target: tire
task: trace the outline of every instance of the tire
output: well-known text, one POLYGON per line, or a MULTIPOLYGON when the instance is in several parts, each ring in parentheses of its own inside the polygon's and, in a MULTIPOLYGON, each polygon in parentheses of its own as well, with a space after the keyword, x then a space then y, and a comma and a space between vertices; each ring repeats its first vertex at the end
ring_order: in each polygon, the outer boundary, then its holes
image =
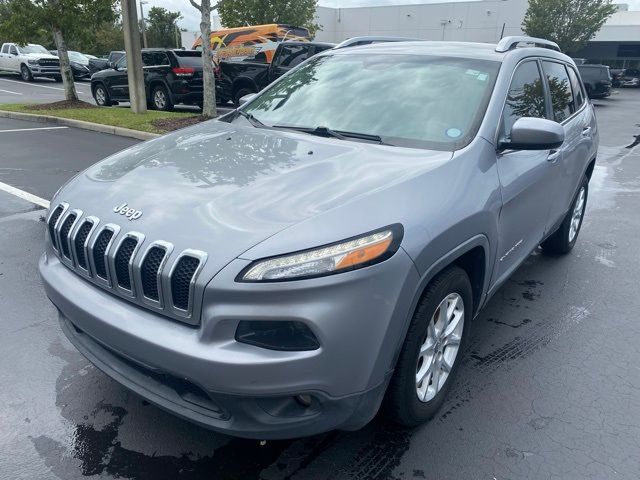
POLYGON ((240 100, 243 96, 251 94, 256 93, 253 89, 246 87, 240 87, 235 93, 234 91, 233 102, 237 108, 240 104, 240 100))
POLYGON ((22 64, 20 69, 21 75, 22 80, 28 82, 33 82, 34 79, 32 74, 30 70, 27 65, 23 64, 22 64))
POLYGON ((551 254, 562 255, 569 253, 575 245, 582 225, 588 197, 588 178, 584 176, 579 188, 563 221, 556 231, 541 244, 544 251, 551 254))
POLYGON ((153 88, 152 92, 151 101, 152 106, 155 110, 166 111, 172 111, 174 107, 173 103, 167 90, 163 85, 158 85, 153 88))
POLYGON ((412 319, 392 378, 386 394, 384 409, 388 418, 402 427, 411 427, 431 419, 442 405, 455 377, 468 336, 470 321, 473 315, 473 294, 468 276, 461 268, 453 266, 442 272, 429 284, 418 305, 412 319), (438 332, 442 330, 441 305, 449 305, 445 311, 454 313, 448 327, 458 318, 456 326, 445 339, 439 338, 438 332), (439 357, 448 360, 440 365, 448 365, 449 372, 437 365, 439 357), (435 371, 439 372, 438 388, 434 388, 433 375, 435 371), (424 380, 418 382, 417 375, 421 372, 425 373, 424 380), (419 352, 426 347, 423 355, 419 352))
POLYGON ((103 84, 99 83, 93 89, 93 96, 96 103, 99 106, 107 107, 112 105, 108 91, 103 84))

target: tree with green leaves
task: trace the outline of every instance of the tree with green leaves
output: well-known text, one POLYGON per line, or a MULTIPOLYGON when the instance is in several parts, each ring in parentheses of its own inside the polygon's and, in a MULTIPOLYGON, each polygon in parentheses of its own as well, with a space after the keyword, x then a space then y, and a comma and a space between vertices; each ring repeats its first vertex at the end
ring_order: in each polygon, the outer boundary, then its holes
POLYGON ((181 12, 173 12, 161 7, 153 7, 149 10, 146 22, 146 30, 148 43, 149 47, 178 48, 181 46, 176 43, 176 32, 178 28, 177 23, 182 17, 181 12))
POLYGON ((59 56, 61 72, 66 100, 78 100, 71 68, 67 51, 67 38, 76 38, 86 34, 89 29, 96 27, 102 22, 109 19, 115 20, 117 0, 3 0, 0 12, 0 37, 19 44, 25 44, 31 42, 37 32, 48 32, 53 39, 59 56))
POLYGON ((221 0, 218 4, 217 9, 223 25, 227 27, 236 27, 240 26, 279 23, 305 27, 313 34, 318 30, 319 26, 315 21, 318 0, 221 0))
POLYGON ((611 0, 530 0, 528 9, 522 23, 523 31, 528 35, 554 41, 559 45, 562 51, 569 54, 577 51, 596 35, 608 19, 616 10, 616 6, 612 4, 611 0))

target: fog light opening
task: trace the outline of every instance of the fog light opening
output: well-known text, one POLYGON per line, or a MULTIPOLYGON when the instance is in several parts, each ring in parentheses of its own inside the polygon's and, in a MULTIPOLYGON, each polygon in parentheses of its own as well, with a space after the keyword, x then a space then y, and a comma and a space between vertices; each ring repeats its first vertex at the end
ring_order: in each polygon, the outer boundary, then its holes
POLYGON ((313 402, 313 397, 310 395, 306 394, 303 394, 295 396, 296 401, 301 405, 306 408, 310 407, 311 406, 313 402))

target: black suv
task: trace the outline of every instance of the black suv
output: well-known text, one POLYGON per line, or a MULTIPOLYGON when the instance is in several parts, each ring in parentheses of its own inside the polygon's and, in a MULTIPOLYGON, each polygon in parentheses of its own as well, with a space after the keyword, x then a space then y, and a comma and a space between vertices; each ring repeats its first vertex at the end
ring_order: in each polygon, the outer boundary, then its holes
MULTIPOLYGON (((159 110, 172 110, 174 105, 180 103, 202 106, 203 100, 202 63, 201 52, 192 50, 152 49, 142 49, 142 55, 147 101, 150 107, 159 110)), ((122 56, 112 68, 95 73, 91 79, 91 85, 93 97, 99 106, 109 106, 120 101, 129 101, 129 91, 126 56, 122 56)))
POLYGON ((589 98, 603 98, 611 95, 612 79, 609 67, 604 65, 578 65, 578 69, 586 89, 587 94, 589 98))

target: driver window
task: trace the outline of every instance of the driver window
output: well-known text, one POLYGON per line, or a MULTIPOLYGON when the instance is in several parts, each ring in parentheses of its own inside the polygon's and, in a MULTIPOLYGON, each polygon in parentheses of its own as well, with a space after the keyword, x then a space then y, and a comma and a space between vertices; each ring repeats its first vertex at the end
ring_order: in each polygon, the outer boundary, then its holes
POLYGON ((11 46, 10 49, 10 54, 12 55, 16 55, 16 56, 18 55, 18 51, 16 47, 15 46, 11 46))
POLYGON ((122 70, 127 68, 126 57, 127 56, 123 56, 117 61, 116 65, 117 69, 122 70))
POLYGON ((516 70, 510 87, 508 93, 503 115, 503 138, 509 139, 512 127, 519 118, 526 117, 546 118, 546 112, 545 97, 542 79, 537 62, 533 61, 529 61, 520 65, 516 70))

